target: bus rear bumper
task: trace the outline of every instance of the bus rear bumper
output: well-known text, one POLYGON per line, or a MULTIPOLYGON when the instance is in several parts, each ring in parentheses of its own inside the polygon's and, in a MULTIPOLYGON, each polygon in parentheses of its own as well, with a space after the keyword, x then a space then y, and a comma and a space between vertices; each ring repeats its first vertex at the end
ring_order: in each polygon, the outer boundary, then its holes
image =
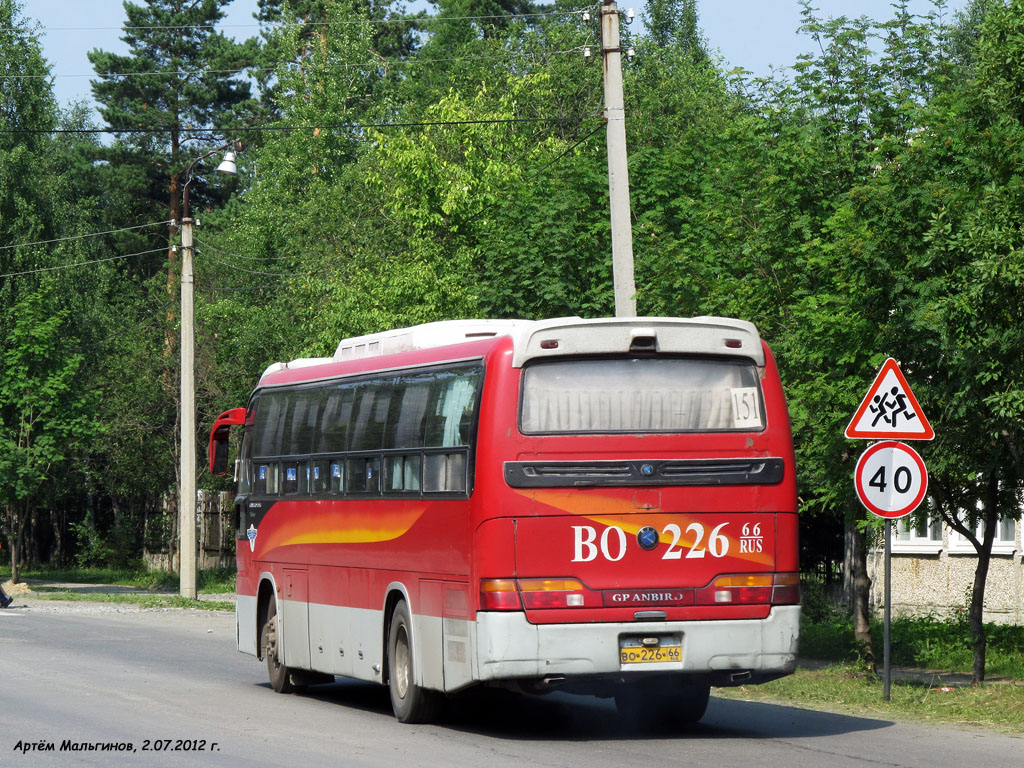
POLYGON ((701 677, 717 687, 764 682, 791 673, 795 670, 800 616, 800 606, 776 606, 765 620, 739 620, 684 622, 531 625, 521 612, 479 612, 475 625, 476 639, 475 678, 480 681, 584 677, 623 677, 652 672, 669 672, 701 677), (682 661, 625 665, 620 662, 620 637, 637 635, 680 638, 682 661))

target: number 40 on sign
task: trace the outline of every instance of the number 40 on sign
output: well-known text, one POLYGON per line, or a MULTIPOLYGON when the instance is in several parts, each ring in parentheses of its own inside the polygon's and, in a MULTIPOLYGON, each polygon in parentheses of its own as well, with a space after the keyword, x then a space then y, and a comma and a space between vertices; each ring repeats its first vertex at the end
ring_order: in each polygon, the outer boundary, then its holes
POLYGON ((855 472, 855 485, 859 499, 870 512, 885 518, 893 519, 902 517, 914 511, 924 499, 927 492, 927 472, 923 460, 913 448, 900 442, 886 441, 870 446, 859 458, 855 472))

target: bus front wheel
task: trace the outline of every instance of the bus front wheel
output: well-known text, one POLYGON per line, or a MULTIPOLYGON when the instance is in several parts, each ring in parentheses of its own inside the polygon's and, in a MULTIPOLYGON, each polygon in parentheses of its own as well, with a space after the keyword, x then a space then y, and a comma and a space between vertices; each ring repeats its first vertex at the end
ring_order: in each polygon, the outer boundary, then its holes
POLYGON ((401 723, 426 723, 435 721, 439 713, 442 699, 438 692, 426 689, 415 684, 410 614, 405 602, 399 602, 395 607, 392 617, 389 634, 388 657, 389 686, 391 702, 395 716, 401 723))
POLYGON ((267 663, 268 676, 273 690, 278 693, 293 693, 299 689, 292 680, 290 671, 279 659, 278 626, 276 619, 276 602, 271 601, 266 619, 261 632, 261 647, 267 663))

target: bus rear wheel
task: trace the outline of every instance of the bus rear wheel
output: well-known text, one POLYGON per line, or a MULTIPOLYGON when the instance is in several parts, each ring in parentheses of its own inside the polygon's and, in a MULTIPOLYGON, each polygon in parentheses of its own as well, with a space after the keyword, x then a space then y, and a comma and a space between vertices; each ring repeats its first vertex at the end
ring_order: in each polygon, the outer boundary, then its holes
POLYGON ((261 631, 261 647, 267 663, 268 676, 273 690, 278 693, 293 693, 301 688, 292 681, 291 672, 280 660, 276 616, 276 602, 272 601, 269 606, 266 620, 261 631))
POLYGON ((395 716, 401 723, 428 723, 436 720, 440 712, 442 697, 438 692, 426 689, 415 684, 415 672, 413 664, 413 651, 410 628, 411 624, 409 612, 405 602, 399 602, 395 607, 390 625, 388 651, 388 678, 391 702, 395 716))
POLYGON ((710 699, 710 685, 670 677, 666 678, 650 678, 621 684, 614 697, 619 716, 626 722, 637 728, 650 729, 678 728, 697 723, 704 715, 710 699))

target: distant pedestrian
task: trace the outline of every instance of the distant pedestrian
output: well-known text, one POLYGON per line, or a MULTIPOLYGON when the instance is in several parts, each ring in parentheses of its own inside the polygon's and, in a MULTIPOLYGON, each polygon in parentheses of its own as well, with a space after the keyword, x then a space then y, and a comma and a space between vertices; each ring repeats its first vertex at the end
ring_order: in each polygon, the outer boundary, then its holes
MULTIPOLYGON (((10 606, 13 601, 13 597, 7 595, 3 590, 1 585, 0 588, 0 608, 6 609, 10 606)), ((2 549, 2 545, 0 545, 0 549, 2 549)))

